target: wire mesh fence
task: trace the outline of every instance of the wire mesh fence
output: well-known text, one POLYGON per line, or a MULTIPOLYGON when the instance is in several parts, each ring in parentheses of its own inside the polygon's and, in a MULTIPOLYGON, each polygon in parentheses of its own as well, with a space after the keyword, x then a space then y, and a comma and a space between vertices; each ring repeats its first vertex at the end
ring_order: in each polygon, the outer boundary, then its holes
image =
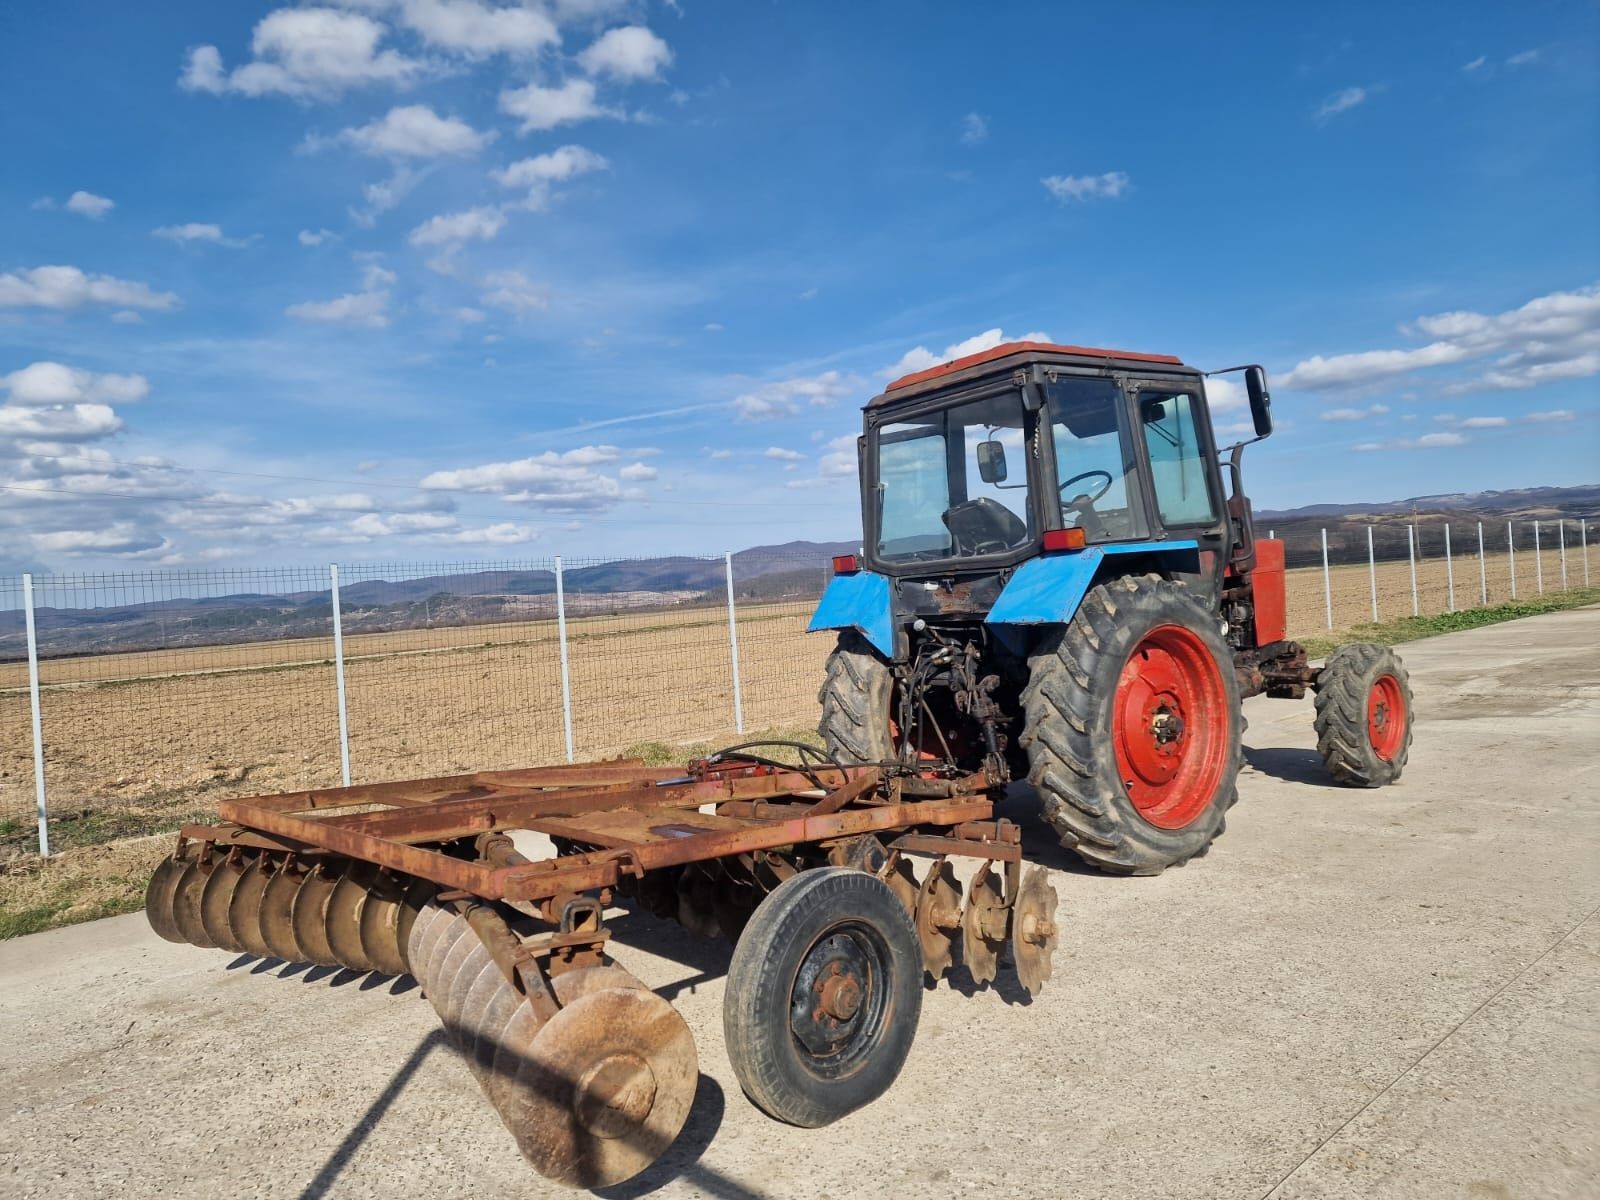
MULTIPOLYGON (((382 564, 30 577, 50 843, 57 849, 157 831, 211 815, 219 798, 340 784, 370 782, 614 755, 651 743, 729 742, 744 734, 793 732, 815 724, 817 690, 833 637, 804 631, 829 575, 828 560, 812 549, 646 559, 547 558, 462 564, 382 564)), ((1591 529, 1574 521, 1481 525, 1472 520, 1285 528, 1289 637, 1319 637, 1373 621, 1442 613, 1590 585, 1591 529)), ((36 789, 24 578, 0 576, 0 848, 37 847, 36 789)))

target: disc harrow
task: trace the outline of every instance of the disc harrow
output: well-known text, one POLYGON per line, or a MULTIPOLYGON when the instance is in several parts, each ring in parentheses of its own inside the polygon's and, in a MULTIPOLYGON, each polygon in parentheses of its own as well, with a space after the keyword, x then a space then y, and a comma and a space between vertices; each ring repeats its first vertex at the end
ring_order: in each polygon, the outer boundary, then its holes
MULTIPOLYGON (((1039 873, 1022 886, 1018 829, 994 818, 989 777, 810 762, 797 768, 731 750, 674 770, 621 761, 499 772, 223 801, 220 824, 187 826, 149 882, 145 907, 151 927, 165 940, 357 972, 413 976, 527 1161, 557 1183, 592 1188, 621 1182, 647 1167, 677 1138, 694 1101, 700 1072, 693 1037, 679 1012, 611 958, 605 911, 619 901, 738 945, 736 976, 771 982, 748 964, 797 959, 817 994, 774 994, 751 1008, 730 989, 727 1004, 777 1023, 798 1020, 816 1094, 795 1110, 761 1073, 771 1065, 746 1039, 730 1038, 728 1052, 747 1094, 780 1119, 820 1125, 876 1097, 893 1082, 915 1024, 923 970, 938 978, 954 963, 959 942, 976 981, 992 981, 1008 938, 1029 991, 1043 984, 1054 939, 1054 896, 1039 873), (556 853, 530 860, 507 833, 544 834, 556 853), (952 860, 980 863, 964 908, 952 860), (830 903, 834 877, 853 882, 830 903), (911 863, 932 859, 921 881, 911 863), (1030 925, 1016 928, 1025 901, 1030 925)), ((785 1042, 792 1036, 773 1026, 762 1031, 785 1042)))

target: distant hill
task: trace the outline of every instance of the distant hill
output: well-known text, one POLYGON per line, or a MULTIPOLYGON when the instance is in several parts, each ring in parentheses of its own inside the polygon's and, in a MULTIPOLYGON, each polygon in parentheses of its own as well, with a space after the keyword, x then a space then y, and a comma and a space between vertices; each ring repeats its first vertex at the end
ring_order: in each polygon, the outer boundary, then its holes
MULTIPOLYGON (((293 593, 183 597, 94 608, 38 607, 36 618, 41 655, 54 657, 329 635, 332 599, 326 589, 293 593)), ((1320 562, 1321 531, 1326 528, 1334 561, 1365 560, 1366 528, 1373 525, 1378 558, 1404 558, 1407 551, 1407 524, 1417 524, 1427 538, 1443 536, 1432 528, 1445 520, 1458 524, 1458 537, 1479 520, 1496 525, 1491 535, 1499 539, 1504 522, 1600 516, 1600 485, 1454 494, 1358 504, 1329 504, 1257 512, 1258 532, 1275 531, 1287 544, 1290 565, 1320 562)), ((553 619, 555 582, 553 570, 484 570, 391 579, 361 578, 382 568, 354 566, 348 573, 359 578, 340 587, 343 629, 351 633, 553 619)), ((726 570, 720 557, 661 556, 591 562, 573 558, 563 574, 570 612, 582 614, 676 608, 725 602, 726 570)), ((742 600, 813 599, 825 583, 830 557, 856 551, 857 540, 826 542, 796 541, 750 548, 733 554, 735 593, 742 600)), ((27 654, 20 612, 0 612, 0 661, 17 661, 27 654)), ((131 576, 130 590, 149 590, 131 576)))

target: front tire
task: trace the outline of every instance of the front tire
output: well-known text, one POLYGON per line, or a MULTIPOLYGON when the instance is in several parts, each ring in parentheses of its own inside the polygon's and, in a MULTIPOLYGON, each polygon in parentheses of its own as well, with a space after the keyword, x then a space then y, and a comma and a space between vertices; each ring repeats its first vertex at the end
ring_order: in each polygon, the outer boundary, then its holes
POLYGON ((840 632, 837 645, 827 661, 825 679, 818 696, 822 711, 818 728, 829 754, 839 762, 860 764, 890 762, 896 758, 890 724, 890 714, 893 680, 889 665, 855 629, 840 632))
POLYGON ((1236 802, 1242 720, 1238 686, 1216 617, 1183 585, 1152 576, 1115 578, 1090 590, 1071 622, 1048 638, 1029 659, 1029 682, 1023 693, 1025 727, 1021 740, 1031 759, 1029 779, 1041 795, 1045 817, 1068 847, 1093 866, 1118 874, 1154 874, 1204 852, 1225 827, 1225 813, 1236 802))
POLYGON ((1319 752, 1334 780, 1347 786, 1374 788, 1397 781, 1404 770, 1411 741, 1412 695, 1407 674, 1397 655, 1389 647, 1371 644, 1349 644, 1336 649, 1317 678, 1315 727, 1319 752))
POLYGON ((830 867, 805 870, 782 883, 759 904, 734 951, 727 978, 723 1016, 728 1057, 746 1095, 769 1116, 802 1127, 823 1126, 879 1098, 896 1080, 916 1034, 922 999, 922 959, 912 920, 890 886, 874 876, 852 868, 830 867))

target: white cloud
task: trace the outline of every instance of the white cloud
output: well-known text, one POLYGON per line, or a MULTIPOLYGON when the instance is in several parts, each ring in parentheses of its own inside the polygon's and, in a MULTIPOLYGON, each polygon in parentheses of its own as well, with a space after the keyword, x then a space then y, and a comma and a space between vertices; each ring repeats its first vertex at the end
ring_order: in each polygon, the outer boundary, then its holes
POLYGON ((1415 444, 1420 447, 1450 447, 1462 445, 1467 442, 1467 438, 1460 434, 1449 432, 1436 432, 1422 435, 1415 440, 1415 444))
POLYGON ((856 390, 860 382, 832 369, 814 376, 794 378, 764 384, 735 398, 732 404, 741 420, 771 419, 795 414, 800 411, 802 402, 815 406, 827 406, 856 390))
POLYGON ((10 405, 0 406, 0 438, 17 439, 46 439, 68 442, 95 440, 120 431, 124 424, 108 404, 94 403, 27 407, 10 405))
POLYGON ((1467 418, 1459 422, 1460 429, 1478 429, 1503 427, 1509 424, 1508 418, 1501 416, 1484 416, 1467 418))
POLYGON ((1481 55, 1473 60, 1463 65, 1462 70, 1468 73, 1476 72, 1482 69, 1487 63, 1487 57, 1481 55))
POLYGON ((456 518, 443 514, 422 512, 418 513, 394 513, 390 514, 366 513, 349 523, 351 531, 366 537, 388 536, 396 534, 434 531, 453 528, 456 524, 456 518))
POLYGON ((719 333, 725 331, 725 326, 718 322, 708 322, 703 327, 704 331, 711 333, 719 333))
POLYGON ((713 460, 720 461, 731 459, 733 456, 733 450, 723 447, 708 450, 708 457, 713 460))
POLYGON ((326 229, 319 229, 315 231, 301 230, 297 235, 299 243, 304 246, 318 246, 331 239, 336 238, 336 234, 326 229))
POLYGON ((436 471, 424 477, 419 485, 425 489, 463 491, 498 495, 504 500, 550 511, 592 511, 609 507, 625 499, 618 480, 593 469, 616 460, 620 451, 614 446, 587 446, 564 452, 547 452, 521 459, 453 470, 436 471))
POLYGON ((104 218, 115 206, 111 199, 80 190, 72 193, 64 205, 67 211, 98 221, 104 218))
POLYGON ((1280 379, 1285 388, 1315 391, 1349 389, 1382 382, 1402 374, 1494 357, 1481 375, 1451 384, 1444 391, 1454 394, 1483 390, 1525 389, 1561 379, 1585 378, 1600 373, 1600 284, 1572 291, 1549 293, 1508 312, 1488 315, 1470 311, 1456 311, 1422 317, 1401 329, 1406 335, 1434 339, 1415 349, 1387 349, 1304 359, 1280 379))
POLYGON ((1050 334, 1040 331, 1033 331, 1014 337, 1006 335, 1001 328, 995 327, 946 347, 941 356, 920 345, 907 352, 895 363, 880 372, 881 377, 892 379, 933 367, 949 361, 985 351, 1009 342, 1051 342, 1050 334))
POLYGON ((466 306, 462 306, 454 310, 455 318, 465 324, 474 324, 484 322, 487 318, 487 314, 478 309, 466 306))
POLYGON ((641 482, 655 480, 658 476, 658 469, 641 462, 634 462, 622 468, 618 474, 620 479, 626 482, 641 482))
POLYGON ((988 122, 984 116, 974 111, 965 115, 961 121, 960 141, 966 145, 977 145, 986 141, 989 135, 988 122))
POLYGON ((521 88, 502 91, 499 97, 501 111, 519 119, 523 133, 549 130, 563 125, 617 114, 597 103, 595 85, 587 79, 572 79, 556 87, 545 87, 532 83, 521 88))
POLYGON ((1129 175, 1122 171, 1111 171, 1100 175, 1072 176, 1051 175, 1042 179, 1041 183, 1057 200, 1064 202, 1119 197, 1126 191, 1131 182, 1129 175))
POLYGON ((773 460, 792 463, 805 461, 806 455, 789 449, 778 447, 768 447, 764 453, 764 457, 773 460))
POLYGON ((1571 421, 1575 419, 1575 414, 1572 410, 1559 409, 1527 413, 1523 420, 1532 423, 1546 423, 1571 421))
POLYGON ((1383 442, 1367 442, 1358 444, 1352 448, 1359 452, 1373 452, 1398 450, 1457 447, 1465 444, 1469 441, 1464 435, 1454 432, 1437 432, 1422 435, 1414 439, 1399 439, 1383 442))
MULTIPOLYGON (((1220 375, 1208 378, 1205 382, 1205 389, 1208 406, 1213 413, 1233 411, 1242 409, 1248 404, 1248 397, 1243 386, 1234 379, 1220 375)), ((1041 335, 1038 340, 1049 340, 1041 335)))
POLYGON ((171 550, 172 543, 165 538, 127 522, 119 522, 108 527, 95 530, 64 530, 30 535, 33 545, 41 552, 65 554, 71 556, 98 554, 120 557, 148 557, 171 550))
POLYGON ((315 323, 348 325, 374 329, 386 327, 389 323, 388 309, 389 293, 384 290, 345 294, 329 301, 300 303, 288 306, 285 311, 288 316, 300 320, 315 323))
POLYGON ((145 399, 149 392, 149 384, 144 376, 136 374, 100 374, 50 361, 39 361, 6 375, 0 375, 0 387, 9 390, 9 403, 28 406, 44 406, 66 404, 132 403, 145 399))
POLYGON ((143 323, 142 317, 136 312, 129 310, 121 310, 112 314, 111 319, 113 323, 121 325, 138 325, 143 323))
POLYGON ((277 94, 304 99, 332 99, 353 88, 380 83, 404 85, 424 74, 425 65, 389 49, 379 49, 386 27, 364 15, 323 8, 281 8, 266 15, 254 28, 251 45, 254 60, 226 72, 219 50, 206 44, 191 49, 179 84, 187 90, 217 94, 234 92, 250 96, 277 94))
POLYGON ((1324 123, 1333 117, 1363 104, 1370 96, 1369 89, 1361 87, 1348 87, 1327 98, 1314 112, 1313 119, 1319 123, 1324 123))
POLYGON ((500 186, 527 189, 529 207, 539 209, 547 202, 550 186, 590 173, 607 170, 610 164, 606 158, 582 146, 564 145, 555 150, 520 160, 502 169, 491 172, 491 176, 500 186))
POLYGON ((1321 420, 1332 422, 1351 422, 1364 420, 1369 415, 1365 409, 1339 408, 1325 411, 1319 414, 1321 420))
POLYGON ((335 140, 349 144, 369 155, 402 158, 425 158, 466 155, 476 152, 495 138, 494 131, 479 131, 455 116, 441 117, 428 105, 396 106, 383 117, 364 125, 343 130, 335 140))
POLYGON ((529 312, 547 310, 550 302, 547 291, 532 282, 521 271, 508 270, 490 273, 483 281, 486 289, 480 297, 480 304, 512 313, 520 316, 529 312))
POLYGON ((509 522, 501 522, 482 527, 462 529, 449 533, 428 535, 421 540, 434 544, 470 545, 511 545, 522 544, 537 540, 541 534, 537 528, 509 522))
POLYGON ((220 245, 232 248, 241 248, 250 244, 253 238, 234 238, 226 236, 217 224, 192 222, 180 225, 157 227, 151 235, 180 244, 186 244, 198 242, 220 245))
POLYGON ((519 6, 494 7, 472 0, 404 0, 401 9, 401 22, 419 34, 428 44, 472 58, 481 58, 500 53, 511 55, 530 55, 559 44, 560 36, 555 23, 546 13, 536 8, 519 6))
POLYGON ((365 186, 363 190, 364 207, 350 209, 350 214, 355 223, 370 229, 379 215, 394 208, 410 193, 417 180, 417 175, 408 166, 397 166, 389 178, 365 186))
POLYGON ((850 433, 833 438, 828 442, 826 451, 819 460, 819 475, 826 478, 837 478, 855 476, 858 468, 857 435, 850 433))
POLYGON ((666 42, 646 27, 631 25, 609 30, 578 55, 579 65, 590 75, 603 75, 622 80, 652 80, 658 78, 662 69, 670 65, 674 55, 666 42))
POLYGON ((1540 60, 1540 51, 1536 49, 1530 49, 1513 55, 1507 58, 1506 62, 1508 66, 1519 67, 1533 64, 1540 60))
POLYGON ((506 217, 499 208, 483 206, 455 213, 437 215, 413 229, 408 236, 408 242, 413 246, 445 245, 470 240, 493 240, 506 225, 506 217))
POLYGON ((109 275, 90 275, 75 267, 54 265, 0 274, 0 307, 37 307, 58 310, 72 310, 92 303, 131 309, 168 310, 177 307, 179 297, 169 292, 155 292, 146 283, 123 280, 109 275))

